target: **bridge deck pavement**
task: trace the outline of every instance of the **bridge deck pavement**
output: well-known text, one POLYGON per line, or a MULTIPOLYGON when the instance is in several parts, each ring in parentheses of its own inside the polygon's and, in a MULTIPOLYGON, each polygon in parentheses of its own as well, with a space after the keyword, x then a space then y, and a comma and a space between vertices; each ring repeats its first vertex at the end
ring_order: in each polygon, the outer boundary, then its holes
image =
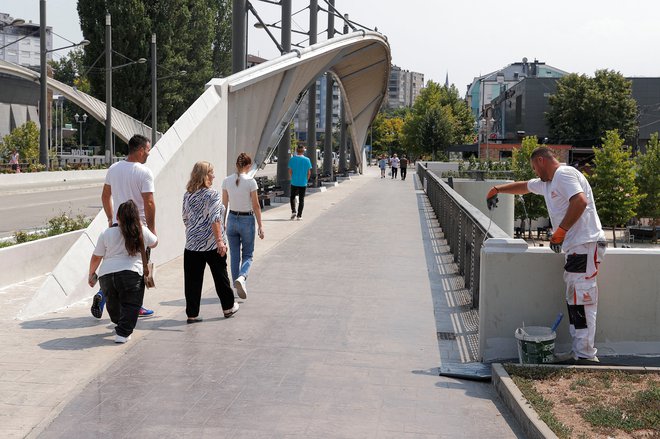
POLYGON ((438 342, 437 331, 461 329, 450 309, 461 293, 440 243, 441 234, 430 215, 423 193, 416 189, 414 172, 404 181, 378 178, 377 168, 368 168, 364 175, 307 199, 303 222, 289 222, 289 206, 283 205, 264 211, 266 239, 257 243, 247 298, 235 318, 224 319, 207 272, 201 313, 204 323, 185 325, 182 262, 180 258, 158 269, 158 288, 147 293, 144 305, 155 308, 158 317, 140 321, 131 341, 124 346, 112 343, 112 326, 106 316, 99 321, 89 316, 89 302, 24 323, 12 318, 39 280, 0 291, 0 341, 5 355, 0 359, 0 436, 58 438, 300 437, 313 438, 522 438, 520 430, 489 384, 437 376, 437 367, 444 362, 465 361, 468 350, 457 341, 438 342))

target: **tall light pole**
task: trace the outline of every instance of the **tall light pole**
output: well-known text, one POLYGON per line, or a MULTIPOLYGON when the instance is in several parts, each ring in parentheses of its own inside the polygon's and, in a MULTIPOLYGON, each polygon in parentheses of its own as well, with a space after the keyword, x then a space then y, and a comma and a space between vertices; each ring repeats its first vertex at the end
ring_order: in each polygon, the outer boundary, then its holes
MULTIPOLYGON (((333 78, 331 72, 326 72, 326 97, 325 120, 325 135, 324 154, 323 171, 325 175, 330 177, 333 181, 333 171, 332 148, 333 138, 332 140, 333 102, 333 78)), ((328 22, 327 35, 328 39, 332 39, 334 36, 334 13, 332 10, 334 6, 335 0, 329 0, 330 8, 328 8, 328 22)))
POLYGON ((114 156, 114 148, 112 140, 112 45, 111 22, 111 16, 109 12, 106 12, 105 21, 105 57, 106 89, 106 111, 105 134, 105 139, 106 157, 109 154, 108 160, 110 165, 112 165, 114 156))
POLYGON ((489 152, 489 148, 490 128, 488 127, 492 127, 495 121, 495 119, 491 117, 487 120, 485 117, 480 120, 485 128, 486 144, 486 161, 490 160, 489 152))
POLYGON ((151 91, 152 94, 151 99, 152 122, 151 137, 151 147, 154 147, 157 141, 157 57, 156 34, 153 32, 151 39, 151 80, 152 84, 151 91))
MULTIPOLYGON (((288 165, 290 156, 291 136, 290 123, 285 130, 277 148, 277 153, 278 157, 277 164, 277 183, 283 191, 285 196, 290 196, 290 181, 288 173, 288 165)), ((282 55, 291 51, 291 35, 292 31, 291 27, 292 17, 292 0, 281 0, 281 39, 282 55)))
POLYGON ((82 148, 83 142, 83 124, 86 123, 88 116, 85 112, 82 116, 82 117, 77 114, 77 112, 74 116, 76 122, 80 124, 80 145, 79 143, 80 148, 82 148))
POLYGON ((47 73, 47 54, 55 51, 75 47, 89 45, 89 40, 83 40, 79 43, 55 49, 47 49, 47 45, 46 38, 47 34, 46 30, 46 0, 40 0, 40 27, 39 31, 40 35, 40 91, 39 114, 40 129, 39 152, 39 163, 47 167, 48 169, 48 111, 47 104, 48 96, 47 92, 48 88, 47 83, 48 78, 47 73))
MULTIPOLYGON (((317 179, 318 167, 317 169, 316 138, 316 81, 313 81, 308 90, 308 106, 307 141, 308 146, 307 155, 311 162, 312 167, 311 171, 312 175, 313 186, 316 187, 318 182, 317 179)), ((317 40, 317 26, 318 4, 318 0, 310 0, 309 12, 310 10, 309 46, 316 44, 317 40)))
POLYGON ((236 73, 245 70, 246 66, 247 44, 246 45, 247 33, 247 0, 233 0, 232 5, 232 73, 236 73))

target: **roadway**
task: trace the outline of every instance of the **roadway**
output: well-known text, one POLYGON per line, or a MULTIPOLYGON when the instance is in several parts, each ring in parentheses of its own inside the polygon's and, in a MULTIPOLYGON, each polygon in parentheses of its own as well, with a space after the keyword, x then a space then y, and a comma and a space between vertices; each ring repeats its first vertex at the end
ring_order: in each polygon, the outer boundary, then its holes
MULTIPOLYGON (((103 180, 80 181, 34 184, 27 187, 0 187, 0 239, 13 236, 15 231, 30 231, 43 228, 48 224, 48 220, 63 213, 72 216, 82 215, 91 218, 95 217, 102 207, 100 198, 103 180)), ((257 172, 257 176, 275 177, 277 170, 277 164, 268 164, 264 169, 257 172)))

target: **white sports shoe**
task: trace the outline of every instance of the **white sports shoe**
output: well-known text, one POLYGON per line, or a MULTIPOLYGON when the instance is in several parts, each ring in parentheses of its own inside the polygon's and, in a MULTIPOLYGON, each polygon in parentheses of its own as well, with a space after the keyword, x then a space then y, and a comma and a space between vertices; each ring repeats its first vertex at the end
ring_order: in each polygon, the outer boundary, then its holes
POLYGON ((116 334, 114 342, 117 343, 125 343, 131 339, 130 334, 128 337, 124 337, 116 334))
POLYGON ((246 299, 247 297, 246 280, 244 276, 240 276, 235 280, 234 285, 235 289, 236 288, 238 296, 242 299, 246 299))
POLYGON ((294 211, 291 215, 290 219, 293 220, 296 218, 296 214, 294 211))

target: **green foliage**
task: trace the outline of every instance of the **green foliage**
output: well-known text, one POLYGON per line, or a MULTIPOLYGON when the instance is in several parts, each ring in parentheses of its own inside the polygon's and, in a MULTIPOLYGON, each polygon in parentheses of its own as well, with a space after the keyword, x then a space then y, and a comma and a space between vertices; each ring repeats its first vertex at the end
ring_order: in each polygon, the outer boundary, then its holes
POLYGON ((465 103, 459 96, 458 91, 455 86, 448 87, 429 81, 415 101, 410 117, 406 118, 403 129, 404 137, 403 141, 406 148, 419 150, 423 154, 431 154, 433 158, 444 157, 446 148, 452 144, 463 143, 470 140, 474 124, 473 116, 465 103))
MULTIPOLYGON (((534 149, 539 146, 536 136, 528 136, 523 139, 520 149, 514 149, 512 153, 512 169, 514 172, 514 179, 517 181, 526 181, 537 177, 533 170, 530 161, 531 155, 534 149)), ((547 217, 548 214, 544 198, 539 195, 530 193, 523 195, 523 198, 531 226, 531 219, 535 220, 541 217, 547 217)), ((525 217, 525 210, 520 202, 515 203, 514 214, 516 219, 520 219, 522 224, 525 217)))
MULTIPOLYGON (((105 45, 105 13, 107 9, 112 16, 113 54, 113 66, 142 58, 150 58, 151 33, 155 33, 157 37, 157 52, 158 76, 164 79, 158 81, 158 130, 164 131, 201 95, 207 82, 216 74, 226 74, 228 68, 231 15, 229 1, 201 0, 117 0, 110 2, 103 0, 78 0, 78 9, 83 36, 92 42, 85 48, 84 62, 89 67, 99 58, 95 68, 90 71, 89 80, 91 94, 105 101, 104 49, 105 45), (184 77, 176 74, 183 70, 187 72, 184 77)), ((113 106, 140 120, 148 120, 151 110, 151 84, 150 63, 127 66, 113 71, 113 106)))
POLYGON ((592 187, 598 214, 603 225, 612 227, 614 235, 614 227, 622 225, 635 216, 637 207, 641 198, 635 183, 635 163, 631 160, 630 153, 623 149, 623 141, 615 130, 606 132, 602 140, 604 146, 594 150, 594 171, 588 178, 592 187))
POLYGON ((14 243, 8 244, 10 245, 28 242, 73 231, 85 228, 92 222, 81 214, 75 217, 71 217, 64 213, 61 214, 48 220, 48 227, 45 231, 34 233, 29 233, 25 231, 18 231, 14 233, 14 243))
POLYGON ((637 168, 636 183, 639 189, 640 194, 646 195, 640 202, 638 210, 638 216, 650 218, 653 220, 653 224, 656 225, 660 219, 660 145, 658 133, 654 133, 646 146, 646 153, 638 155, 637 160, 637 168))
POLYGON ((404 117, 401 112, 397 113, 389 112, 379 112, 372 123, 372 128, 371 132, 373 149, 373 154, 376 155, 394 153, 402 153, 408 149, 404 147, 403 138, 404 117))
POLYGON ((572 430, 559 421, 552 412, 553 403, 545 398, 535 390, 533 383, 533 379, 515 375, 511 377, 513 381, 527 399, 539 416, 542 421, 546 423, 551 430, 561 439, 570 439, 572 430))
POLYGON ((617 130, 622 138, 630 139, 635 135, 637 122, 637 111, 636 102, 632 97, 631 82, 623 77, 620 73, 604 69, 596 71, 594 77, 590 78, 585 75, 571 74, 560 79, 557 84, 557 92, 548 99, 552 109, 546 115, 549 125, 551 138, 556 141, 562 143, 569 142, 577 146, 591 146, 598 143, 600 138, 609 130, 617 130))
POLYGON ((35 160, 39 158, 39 130, 34 121, 29 121, 15 129, 9 134, 5 136, 0 143, 0 156, 7 158, 15 148, 18 152, 20 157, 20 161, 23 162, 30 160, 35 160))

